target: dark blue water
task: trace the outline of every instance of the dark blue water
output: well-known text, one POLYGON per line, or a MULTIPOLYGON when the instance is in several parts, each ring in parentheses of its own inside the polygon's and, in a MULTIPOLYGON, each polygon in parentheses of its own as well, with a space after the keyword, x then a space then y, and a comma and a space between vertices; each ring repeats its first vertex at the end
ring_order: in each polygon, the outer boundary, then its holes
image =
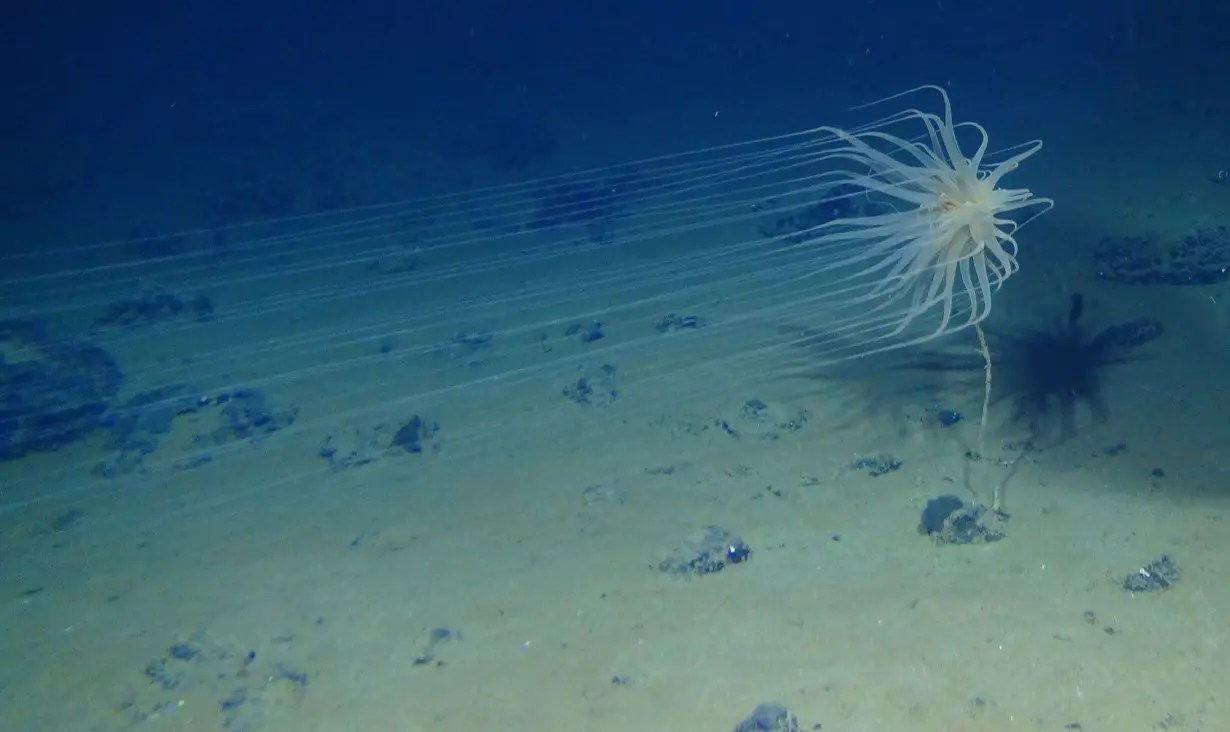
MULTIPOLYGON (((114 175, 124 150, 151 138, 173 143, 183 157, 238 143, 256 146, 290 136, 306 147, 320 131, 282 119, 274 130, 252 119, 220 132, 201 121, 229 106, 263 101, 273 106, 314 101, 322 113, 385 130, 393 124, 421 132, 463 123, 462 114, 545 118, 616 115, 639 106, 669 108, 690 97, 738 103, 777 90, 820 90, 841 103, 871 99, 925 82, 948 84, 984 97, 1053 89, 1076 90, 1137 83, 1145 97, 1150 88, 1188 82, 1215 84, 1227 73, 1228 11, 1217 3, 1097 2, 982 3, 969 0, 814 3, 687 2, 517 3, 448 2, 254 3, 238 6, 209 2, 143 3, 130 0, 102 5, 67 2, 35 3, 7 11, 0 61, 5 89, 4 142, 9 173, 3 187, 3 212, 13 217, 71 185, 72 174, 114 175), (56 155, 72 155, 75 170, 15 179, 14 172, 56 155)), ((483 145, 485 141, 471 138, 457 144, 483 145)))

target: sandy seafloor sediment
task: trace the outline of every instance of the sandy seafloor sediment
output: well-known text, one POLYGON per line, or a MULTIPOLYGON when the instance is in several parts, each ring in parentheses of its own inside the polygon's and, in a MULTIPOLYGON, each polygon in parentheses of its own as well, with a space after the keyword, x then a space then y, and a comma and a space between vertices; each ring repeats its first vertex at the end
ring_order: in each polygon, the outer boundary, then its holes
MULTIPOLYGON (((998 297, 993 324, 1027 324, 1062 311, 1068 292, 1084 293, 1093 325, 1149 316, 1165 322, 1168 334, 1104 377, 1110 419, 1099 424, 1082 408, 1075 438, 1044 440, 1009 467, 967 461, 976 419, 942 428, 928 410, 947 408, 976 416, 982 392, 955 386, 926 397, 899 393, 898 375, 865 369, 855 378, 777 379, 720 356, 740 353, 744 331, 650 335, 651 308, 605 319, 607 337, 589 347, 561 334, 572 313, 560 312, 549 353, 497 335, 519 317, 492 307, 476 325, 498 336, 476 359, 446 347, 417 353, 457 324, 407 335, 382 359, 372 343, 331 349, 339 333, 384 327, 430 303, 473 297, 475 279, 307 304, 289 316, 224 318, 257 294, 235 285, 212 293, 222 324, 100 337, 152 387, 162 372, 211 383, 259 380, 272 400, 301 407, 295 425, 188 470, 159 460, 148 471, 107 479, 90 476, 102 448, 90 442, 0 465, 5 511, 0 517, 0 698, 5 730, 322 730, 730 730, 760 702, 781 701, 805 727, 839 730, 1209 730, 1230 727, 1230 589, 1226 530, 1230 485, 1224 370, 1230 309, 1225 287, 1130 287, 1098 281, 1088 247, 1102 236, 1230 221, 1230 192, 1206 181, 1208 145, 1172 145, 1194 156, 1156 154, 1158 130, 1182 128, 1180 117, 1147 133, 1156 146, 1131 146, 1132 130, 1096 130, 1068 99, 1051 104, 1076 121, 1017 117, 991 134, 1044 136, 1048 147, 1021 172, 1030 187, 1057 200, 1056 209, 1021 234, 1022 270, 998 297), (915 530, 927 499, 1008 480, 1008 538, 991 545, 937 546, 915 530), (335 472, 316 454, 323 435, 400 423, 419 410, 441 425, 421 455, 399 451, 363 466, 335 472), (687 582, 655 569, 672 548, 712 524, 731 530, 752 548, 751 560, 687 582), (773 440, 732 436, 720 427, 753 399, 807 420, 773 440), (1119 585, 1125 575, 1161 554, 1172 554, 1184 570, 1181 581, 1167 592, 1133 595, 1119 585), (560 390, 607 362, 619 366, 619 399, 586 406, 563 399, 560 390), (257 362, 216 356, 229 343, 252 349, 299 332, 321 340, 257 362), (849 466, 855 456, 891 454, 902 466, 877 478, 849 466), (470 382, 467 388, 414 401, 424 391, 470 382), (304 368, 369 358, 340 372, 304 368)), ((1020 438, 1003 405, 992 412, 990 443, 1020 438)), ((205 417, 177 420, 167 449, 183 449, 205 417)), ((102 208, 140 210, 139 179, 102 208)), ((570 273, 546 266, 541 279, 566 287, 570 273)), ((62 235, 85 242, 98 221, 87 221, 62 235)), ((599 309, 619 298, 599 291, 585 294, 599 309)), ((382 173, 357 167, 357 191, 382 173)), ((785 101, 782 120, 808 114, 785 101)), ((600 251, 592 266, 614 266, 600 251)))

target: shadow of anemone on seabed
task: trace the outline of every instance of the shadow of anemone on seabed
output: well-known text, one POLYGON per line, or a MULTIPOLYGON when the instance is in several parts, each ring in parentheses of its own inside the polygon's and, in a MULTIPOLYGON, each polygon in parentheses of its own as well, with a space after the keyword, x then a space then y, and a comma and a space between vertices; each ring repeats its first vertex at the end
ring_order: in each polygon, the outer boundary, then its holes
MULTIPOLYGON (((1087 405, 1095 421, 1103 422, 1110 418, 1110 409, 1102 386, 1106 370, 1139 358, 1138 349, 1162 336, 1166 329, 1161 322, 1145 317, 1106 327, 1092 334, 1083 326, 1084 300, 1079 293, 1070 297, 1067 316, 1048 326, 986 329, 994 366, 992 404, 1006 402, 1011 405, 1011 423, 1028 426, 1031 439, 1037 440, 1049 435, 1057 420, 1061 442, 1076 435, 1077 413, 1079 405, 1087 405)), ((979 354, 907 353, 894 368, 899 372, 903 371, 960 374, 970 390, 982 389, 984 362, 979 354)))

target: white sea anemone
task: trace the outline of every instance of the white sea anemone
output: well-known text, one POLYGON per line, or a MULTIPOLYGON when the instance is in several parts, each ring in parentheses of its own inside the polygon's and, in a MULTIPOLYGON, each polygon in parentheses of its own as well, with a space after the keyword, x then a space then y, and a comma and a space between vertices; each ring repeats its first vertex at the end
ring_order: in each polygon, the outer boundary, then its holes
POLYGON ((976 122, 954 123, 948 93, 936 86, 918 87, 937 92, 943 100, 943 115, 910 109, 853 132, 825 126, 816 131, 834 137, 838 143, 815 152, 809 163, 837 167, 822 174, 825 200, 849 198, 870 202, 862 215, 837 217, 805 232, 799 246, 813 254, 814 267, 804 277, 827 275, 822 291, 812 302, 817 312, 828 316, 827 334, 846 341, 853 356, 924 341, 982 321, 991 313, 993 294, 1018 268, 1015 234, 1022 223, 1053 206, 1052 200, 1034 197, 1028 189, 1000 188, 1003 178, 1043 146, 1039 140, 1017 147, 992 164, 988 162, 988 133, 976 122), (962 151, 957 134, 965 128, 974 132, 978 149, 969 157, 962 151), (885 132, 885 128, 920 122, 923 129, 912 139, 885 132), (1027 218, 1008 215, 1026 208, 1034 209, 1027 218))

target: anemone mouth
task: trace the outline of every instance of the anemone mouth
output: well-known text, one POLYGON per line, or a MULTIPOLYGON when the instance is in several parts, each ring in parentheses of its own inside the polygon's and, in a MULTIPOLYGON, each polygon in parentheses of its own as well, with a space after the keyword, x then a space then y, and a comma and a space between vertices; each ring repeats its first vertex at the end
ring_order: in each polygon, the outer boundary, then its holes
POLYGON ((849 132, 834 128, 820 128, 840 141, 840 146, 818 153, 816 161, 837 166, 829 176, 832 186, 879 203, 880 211, 872 215, 836 219, 814 228, 806 245, 816 247, 816 266, 805 276, 834 275, 838 288, 864 283, 845 305, 861 309, 863 316, 844 319, 846 327, 858 332, 874 322, 875 339, 884 343, 867 352, 917 343, 981 322, 990 314, 994 292, 1018 269, 1016 233, 1022 224, 1008 215, 1032 207, 1038 215, 1053 206, 1050 199, 1034 197, 1030 190, 1000 187, 1002 179, 1042 148, 1039 140, 1019 147, 995 163, 988 162, 989 137, 984 127, 974 122, 954 122, 948 95, 942 88, 919 87, 939 93, 944 106, 941 114, 910 109, 863 129, 849 132), (967 157, 958 140, 962 132, 972 133, 976 150, 967 157), (911 124, 916 128, 912 138, 885 128, 911 124))

